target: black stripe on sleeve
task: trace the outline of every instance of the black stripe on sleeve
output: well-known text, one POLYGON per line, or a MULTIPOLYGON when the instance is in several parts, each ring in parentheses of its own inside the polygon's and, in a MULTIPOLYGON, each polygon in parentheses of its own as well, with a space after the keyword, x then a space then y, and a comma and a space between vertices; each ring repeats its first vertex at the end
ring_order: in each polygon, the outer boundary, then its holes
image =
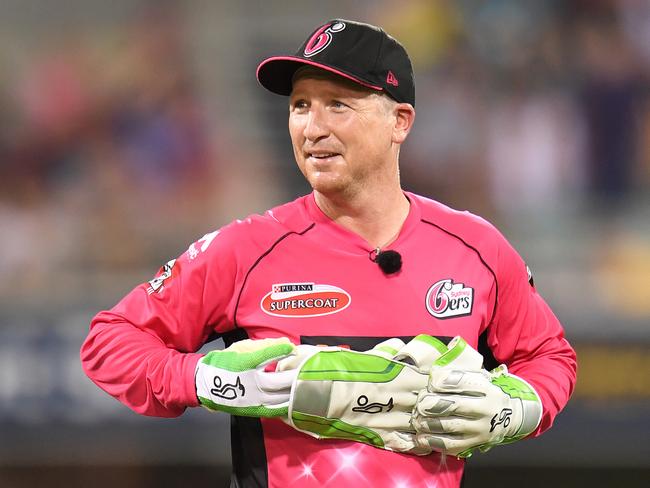
POLYGON ((276 240, 264 253, 260 255, 247 272, 239 292, 234 313, 234 327, 238 328, 237 319, 237 314, 241 298, 248 279, 251 273, 263 259, 271 253, 281 241, 292 235, 297 235, 301 236, 310 230, 315 226, 315 223, 311 223, 307 228, 299 232, 293 231, 289 231, 276 240))
POLYGON ((495 285, 495 302, 493 308, 492 314, 488 323, 491 323, 496 313, 497 303, 498 305, 499 290, 497 278, 495 273, 491 267, 487 263, 483 258, 479 250, 465 241, 463 238, 458 235, 453 233, 434 223, 423 219, 421 219, 422 222, 430 225, 440 230, 450 236, 458 240, 465 246, 473 251, 477 256, 481 262, 490 273, 493 277, 495 285))
MULTIPOLYGON (((449 231, 434 223, 423 219, 421 219, 422 222, 430 225, 440 230, 448 235, 457 239, 464 245, 475 253, 481 262, 493 277, 495 285, 495 300, 491 316, 488 322, 488 328, 495 316, 499 297, 499 287, 496 275, 494 271, 483 258, 479 250, 465 241, 462 237, 449 231)), ((495 358, 491 349, 488 344, 488 329, 487 327, 479 337, 478 346, 478 352, 482 354, 484 358, 484 368, 490 370, 498 366, 499 364, 495 358)))

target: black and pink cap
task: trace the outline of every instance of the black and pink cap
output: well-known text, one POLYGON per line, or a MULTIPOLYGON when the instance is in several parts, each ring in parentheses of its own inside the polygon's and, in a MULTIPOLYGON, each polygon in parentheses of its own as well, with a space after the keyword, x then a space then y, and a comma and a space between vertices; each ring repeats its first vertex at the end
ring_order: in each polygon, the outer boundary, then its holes
POLYGON ((406 50, 400 43, 381 29, 372 25, 341 19, 334 19, 319 27, 311 34, 295 55, 279 56, 271 57, 261 62, 257 69, 257 79, 266 89, 277 94, 288 96, 292 90, 292 79, 296 71, 302 66, 311 65, 337 74, 372 89, 385 92, 396 101, 409 103, 415 107, 415 90, 412 66, 406 50))

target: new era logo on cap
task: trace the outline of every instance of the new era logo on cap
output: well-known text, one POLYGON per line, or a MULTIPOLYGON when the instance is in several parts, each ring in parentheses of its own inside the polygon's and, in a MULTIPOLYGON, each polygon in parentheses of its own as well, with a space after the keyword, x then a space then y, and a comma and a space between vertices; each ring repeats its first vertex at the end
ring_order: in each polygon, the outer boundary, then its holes
POLYGON ((293 76, 300 67, 306 65, 314 66, 334 73, 374 90, 383 91, 398 102, 405 102, 415 106, 415 89, 411 62, 403 46, 380 28, 367 24, 341 19, 334 19, 320 26, 312 33, 294 55, 276 56, 264 60, 257 68, 257 78, 264 87, 275 93, 287 96, 291 93, 293 76))
POLYGON ((386 82, 387 83, 396 87, 399 86, 399 83, 397 79, 393 73, 391 72, 393 71, 389 71, 387 75, 386 82))

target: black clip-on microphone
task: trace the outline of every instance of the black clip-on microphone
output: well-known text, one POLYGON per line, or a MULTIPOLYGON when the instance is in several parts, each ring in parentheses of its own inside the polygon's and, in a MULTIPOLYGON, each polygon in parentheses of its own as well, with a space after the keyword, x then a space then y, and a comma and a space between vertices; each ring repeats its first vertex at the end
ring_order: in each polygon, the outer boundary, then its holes
POLYGON ((400 271, 402 267, 402 257, 397 251, 391 250, 381 251, 378 247, 369 253, 369 257, 371 261, 376 262, 383 272, 388 275, 400 271))

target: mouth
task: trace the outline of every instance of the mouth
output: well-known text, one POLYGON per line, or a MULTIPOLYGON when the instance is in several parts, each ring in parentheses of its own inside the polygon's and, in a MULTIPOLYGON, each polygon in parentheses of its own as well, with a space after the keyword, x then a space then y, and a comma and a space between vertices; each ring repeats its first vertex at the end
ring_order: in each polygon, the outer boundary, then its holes
POLYGON ((307 159, 311 160, 315 162, 326 162, 340 155, 340 153, 332 152, 324 152, 319 151, 319 152, 306 152, 307 159))

